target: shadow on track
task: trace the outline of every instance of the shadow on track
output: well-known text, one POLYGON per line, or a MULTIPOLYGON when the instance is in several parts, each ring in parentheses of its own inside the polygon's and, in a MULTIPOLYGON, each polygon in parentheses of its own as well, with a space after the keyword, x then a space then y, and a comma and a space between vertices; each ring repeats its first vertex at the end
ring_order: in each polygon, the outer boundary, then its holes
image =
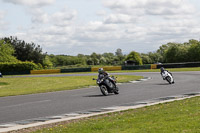
POLYGON ((104 95, 100 94, 98 95, 87 95, 82 97, 106 97, 104 95))
POLYGON ((160 83, 158 84, 154 84, 157 85, 172 85, 168 83, 160 83))
MULTIPOLYGON (((87 95, 82 97, 108 97, 103 95, 104 94, 100 94, 98 95, 87 95)), ((108 96, 115 96, 115 94, 108 94, 108 96)))

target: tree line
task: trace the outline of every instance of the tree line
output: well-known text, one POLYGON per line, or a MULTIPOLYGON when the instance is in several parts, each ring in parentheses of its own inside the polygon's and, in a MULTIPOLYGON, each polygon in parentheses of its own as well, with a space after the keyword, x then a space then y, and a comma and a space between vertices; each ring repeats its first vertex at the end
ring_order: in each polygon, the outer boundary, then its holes
POLYGON ((115 53, 107 53, 99 54, 94 52, 89 55, 78 54, 77 56, 63 55, 55 55, 51 54, 43 53, 42 48, 34 43, 27 43, 22 40, 20 40, 16 37, 7 37, 0 39, 0 62, 9 62, 28 61, 33 62, 37 64, 42 68, 49 68, 63 66, 67 66, 78 67, 96 65, 124 65, 126 61, 133 61, 136 65, 160 63, 167 63, 190 62, 195 62, 200 61, 200 41, 192 39, 187 42, 183 43, 174 43, 170 42, 166 44, 161 45, 155 52, 144 53, 140 53, 132 51, 127 55, 123 53, 121 49, 117 49, 115 53))
POLYGON ((200 61, 200 41, 192 39, 187 42, 181 43, 172 43, 170 42, 159 47, 159 49, 155 52, 150 52, 146 54, 141 54, 141 58, 142 58, 144 64, 150 64, 158 62, 165 63, 173 63, 190 62, 196 62, 200 61))

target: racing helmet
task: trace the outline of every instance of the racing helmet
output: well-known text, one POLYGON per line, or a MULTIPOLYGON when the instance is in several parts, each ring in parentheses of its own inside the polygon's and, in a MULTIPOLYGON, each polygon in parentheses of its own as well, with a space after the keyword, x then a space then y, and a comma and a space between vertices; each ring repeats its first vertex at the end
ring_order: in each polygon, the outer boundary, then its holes
POLYGON ((165 71, 164 67, 161 67, 160 70, 161 72, 165 71))
POLYGON ((103 68, 99 68, 98 71, 99 74, 102 74, 104 72, 103 68))

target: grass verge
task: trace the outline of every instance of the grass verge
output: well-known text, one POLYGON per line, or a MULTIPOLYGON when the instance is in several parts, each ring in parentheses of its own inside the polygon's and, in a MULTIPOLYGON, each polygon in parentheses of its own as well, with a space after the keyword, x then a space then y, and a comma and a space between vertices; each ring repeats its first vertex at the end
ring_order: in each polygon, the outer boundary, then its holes
POLYGON ((102 115, 83 119, 79 120, 75 120, 70 122, 64 122, 56 125, 52 125, 47 128, 38 130, 33 133, 145 133, 149 132, 156 133, 170 133, 174 132, 181 133, 195 133, 200 132, 200 96, 196 97, 179 101, 175 101, 170 103, 165 103, 132 110, 130 110, 102 115))
MULTIPOLYGON (((96 85, 96 82, 92 80, 92 78, 96 78, 96 76, 68 76, 70 77, 64 76, 66 77, 33 77, 9 78, 1 78, 0 81, 0 97, 11 96, 21 95, 30 94, 41 93, 57 91, 68 90, 76 89, 86 87, 93 85, 96 85)), ((133 80, 141 79, 142 77, 143 76, 124 75, 117 76, 116 74, 118 82, 127 82, 133 80)))

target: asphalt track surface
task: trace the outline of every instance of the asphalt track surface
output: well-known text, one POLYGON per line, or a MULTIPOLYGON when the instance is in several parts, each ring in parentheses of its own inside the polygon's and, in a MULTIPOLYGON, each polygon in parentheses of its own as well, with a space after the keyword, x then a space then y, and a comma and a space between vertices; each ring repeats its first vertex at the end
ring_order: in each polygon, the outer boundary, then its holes
MULTIPOLYGON (((103 108, 115 106, 119 106, 132 103, 164 97, 177 95, 181 95, 185 94, 190 93, 200 92, 200 72, 172 72, 175 79, 175 84, 170 85, 165 80, 164 82, 158 72, 149 72, 147 73, 125 73, 131 75, 141 75, 145 77, 152 77, 149 80, 136 83, 127 83, 119 85, 120 90, 120 94, 116 95, 112 94, 108 96, 103 96, 100 91, 98 87, 87 88, 81 89, 64 91, 47 93, 28 95, 16 96, 4 97, 0 98, 0 124, 2 124, 30 119, 43 117, 54 116, 62 114, 78 112, 103 108)), ((61 75, 41 75, 44 76, 74 76, 74 74, 63 74, 61 75)), ((79 74, 77 76, 83 76, 86 74, 79 74)), ((12 78, 11 76, 6 78, 12 78)))

